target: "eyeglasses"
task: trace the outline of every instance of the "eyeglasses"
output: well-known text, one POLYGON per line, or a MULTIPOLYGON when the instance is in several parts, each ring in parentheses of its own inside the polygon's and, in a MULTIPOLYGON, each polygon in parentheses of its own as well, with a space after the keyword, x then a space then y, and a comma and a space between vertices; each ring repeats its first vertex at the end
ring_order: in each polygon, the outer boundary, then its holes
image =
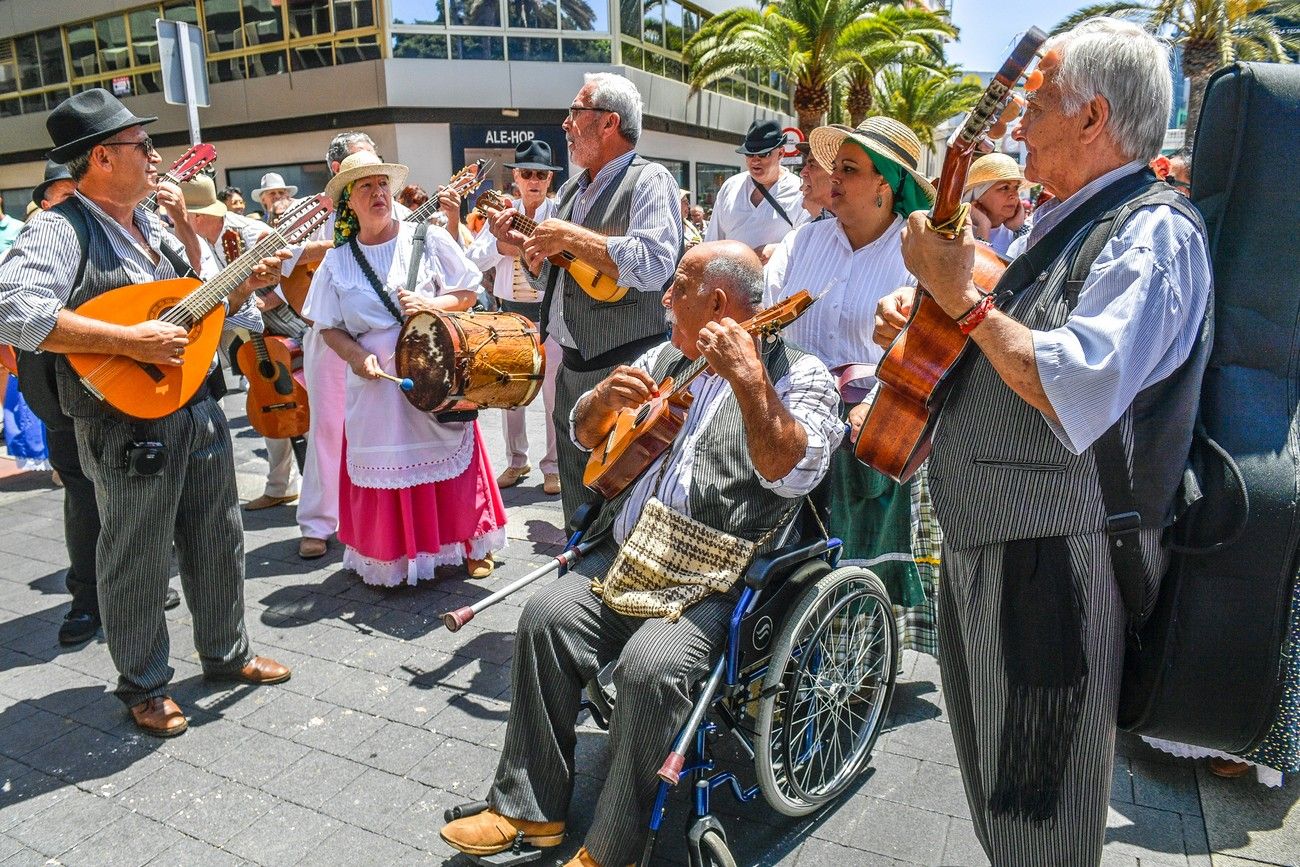
POLYGON ((147 156, 154 152, 154 143, 150 137, 147 137, 139 141, 105 142, 100 143, 105 146, 126 146, 139 148, 144 155, 147 156))
POLYGON ((1167 184, 1177 189, 1181 189, 1190 190, 1190 184, 1186 182, 1177 179, 1171 174, 1167 174, 1163 179, 1167 184))
POLYGON ((746 155, 748 159, 766 159, 778 151, 777 147, 764 152, 746 155))
POLYGON ((516 169, 521 179, 528 180, 536 179, 540 180, 544 180, 548 179, 551 173, 546 170, 520 169, 516 169))
POLYGON ((575 105, 570 105, 568 112, 568 116, 571 121, 576 122, 580 112, 608 112, 611 110, 595 107, 590 107, 575 105))

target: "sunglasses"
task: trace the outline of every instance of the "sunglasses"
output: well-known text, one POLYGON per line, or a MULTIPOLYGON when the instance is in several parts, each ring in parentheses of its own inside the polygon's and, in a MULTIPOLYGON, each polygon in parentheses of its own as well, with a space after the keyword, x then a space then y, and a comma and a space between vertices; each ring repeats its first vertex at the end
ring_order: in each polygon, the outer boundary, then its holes
POLYGON ((552 172, 545 170, 523 169, 516 169, 521 179, 526 180, 538 179, 539 180, 547 180, 552 172))
POLYGON ((150 136, 138 141, 102 142, 102 146, 126 146, 139 148, 143 154, 147 156, 155 151, 154 144, 150 136))
POLYGON ((748 159, 766 159, 778 151, 777 147, 764 152, 746 155, 748 159))
POLYGON ((1190 184, 1186 182, 1177 179, 1171 174, 1165 176, 1163 179, 1167 184, 1177 189, 1181 189, 1190 190, 1190 184))

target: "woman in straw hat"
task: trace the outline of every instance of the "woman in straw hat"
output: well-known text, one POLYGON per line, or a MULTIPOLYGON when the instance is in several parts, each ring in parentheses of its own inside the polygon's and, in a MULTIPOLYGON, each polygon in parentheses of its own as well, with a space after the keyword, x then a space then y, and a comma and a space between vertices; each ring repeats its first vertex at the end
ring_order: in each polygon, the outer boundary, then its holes
POLYGON ((481 275, 443 228, 429 227, 413 292, 405 292, 415 226, 392 217, 392 195, 406 181, 407 166, 384 163, 367 150, 348 155, 325 190, 337 206, 334 243, 314 278, 303 313, 323 328, 323 339, 351 368, 346 380, 345 455, 340 474, 340 540, 347 544, 343 565, 356 571, 366 583, 392 586, 434 577, 436 568, 464 563, 470 577, 485 577, 493 570, 491 552, 504 544, 505 511, 475 422, 443 423, 411 406, 394 383, 379 375, 392 372, 396 341, 403 318, 418 312, 465 310, 473 303, 481 275))
MULTIPOLYGON (((805 288, 820 300, 784 332, 790 340, 821 359, 836 374, 846 406, 856 406, 849 420, 859 426, 866 408, 856 408, 874 382, 874 369, 884 352, 872 342, 874 314, 878 299, 914 281, 902 262, 900 240, 906 214, 929 207, 935 191, 918 169, 920 142, 908 127, 889 118, 872 116, 856 128, 829 125, 815 129, 809 139, 811 156, 830 176, 829 210, 836 218, 805 224, 788 234, 765 268, 769 305, 805 288)), ((904 645, 933 654, 938 649, 933 614, 935 559, 920 557, 927 581, 923 582, 913 550, 912 487, 896 483, 855 460, 850 450, 841 449, 831 456, 832 532, 844 540, 846 561, 870 565, 885 582, 898 613, 904 645)), ((920 526, 926 551, 937 550, 937 526, 920 526)))
POLYGON ((963 201, 971 203, 970 216, 975 237, 988 244, 1000 255, 1005 256, 1013 240, 1028 231, 1029 225, 1020 192, 1028 184, 1015 160, 1006 154, 992 153, 978 158, 971 166, 964 189, 963 201))

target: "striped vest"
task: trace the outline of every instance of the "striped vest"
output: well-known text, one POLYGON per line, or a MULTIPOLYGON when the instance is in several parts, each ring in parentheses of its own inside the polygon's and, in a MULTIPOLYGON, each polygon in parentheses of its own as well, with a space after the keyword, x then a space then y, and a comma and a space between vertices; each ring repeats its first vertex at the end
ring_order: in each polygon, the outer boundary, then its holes
MULTIPOLYGON (((935 434, 928 469, 933 500, 946 542, 959 549, 1013 540, 1103 532, 1106 515, 1093 447, 1075 456, 1060 443, 1040 414, 1006 385, 987 358, 973 349, 956 376, 935 434)), ((1199 400, 1199 388, 1210 350, 1211 299, 1198 341, 1185 362, 1170 376, 1140 392, 1118 422, 1143 528, 1161 529, 1169 525, 1187 461, 1199 400)), ((1066 287, 1087 231, 1081 231, 1039 280, 1018 294, 1006 308, 1008 314, 1034 331, 1049 331, 1067 322, 1071 307, 1066 287)), ((1133 195, 1110 231, 1118 232, 1124 216, 1143 204, 1168 204, 1204 228, 1198 211, 1184 198, 1161 183, 1133 195)))
MULTIPOLYGON (((540 325, 543 335, 547 334, 553 292, 562 292, 564 321, 573 337, 583 358, 589 360, 629 343, 667 333, 660 294, 632 288, 620 301, 606 303, 593 299, 562 269, 548 262, 540 325)), ((582 224, 586 228, 604 236, 620 236, 626 234, 630 221, 632 197, 639 178, 649 163, 637 154, 621 175, 611 180, 593 203, 582 224)), ((569 220, 578 194, 576 177, 561 189, 556 214, 557 219, 569 220)))
MULTIPOLYGON (((748 439, 738 403, 728 388, 704 432, 696 441, 689 496, 690 517, 729 534, 755 541, 779 521, 796 501, 779 495, 761 485, 748 450, 748 439)), ((764 364, 771 382, 776 383, 788 373, 793 363, 805 353, 778 338, 763 344, 764 364)), ((660 354, 650 373, 658 382, 667 376, 679 377, 692 363, 679 350, 669 345, 660 354)), ((602 509, 588 536, 593 539, 610 528, 635 485, 634 483, 602 509)), ((659 472, 657 463, 649 472, 659 472)))

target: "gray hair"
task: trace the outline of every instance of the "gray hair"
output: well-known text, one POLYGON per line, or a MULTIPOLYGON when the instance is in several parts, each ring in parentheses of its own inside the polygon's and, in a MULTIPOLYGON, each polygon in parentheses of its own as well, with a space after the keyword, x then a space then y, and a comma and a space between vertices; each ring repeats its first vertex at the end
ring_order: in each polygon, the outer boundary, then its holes
POLYGON ((599 73, 586 73, 584 77, 585 83, 595 85, 591 97, 592 106, 617 113, 620 119, 619 131, 622 137, 633 145, 637 142, 641 133, 643 103, 641 95, 634 84, 626 77, 613 73, 601 72, 599 73))
POLYGON ((1043 51, 1058 50, 1062 61, 1055 76, 1062 91, 1062 108, 1068 117, 1075 114, 1095 95, 1103 95, 1109 106, 1108 128, 1123 156, 1130 160, 1148 161, 1158 154, 1163 143, 1171 108, 1173 88, 1168 46, 1135 24, 1110 17, 1093 17, 1048 41, 1043 51))
POLYGON ((762 303, 765 287, 764 275, 762 269, 753 267, 752 263, 735 258, 724 253, 720 253, 712 258, 703 268, 700 287, 717 285, 736 303, 751 309, 762 303))
POLYGON ((90 164, 91 149, 83 153, 67 159, 65 165, 72 179, 79 182, 87 174, 90 164))
POLYGON ((356 145, 368 145, 372 150, 376 147, 370 136, 360 131, 346 131, 335 136, 328 147, 326 161, 331 170, 334 163, 340 162, 356 149, 356 145))

